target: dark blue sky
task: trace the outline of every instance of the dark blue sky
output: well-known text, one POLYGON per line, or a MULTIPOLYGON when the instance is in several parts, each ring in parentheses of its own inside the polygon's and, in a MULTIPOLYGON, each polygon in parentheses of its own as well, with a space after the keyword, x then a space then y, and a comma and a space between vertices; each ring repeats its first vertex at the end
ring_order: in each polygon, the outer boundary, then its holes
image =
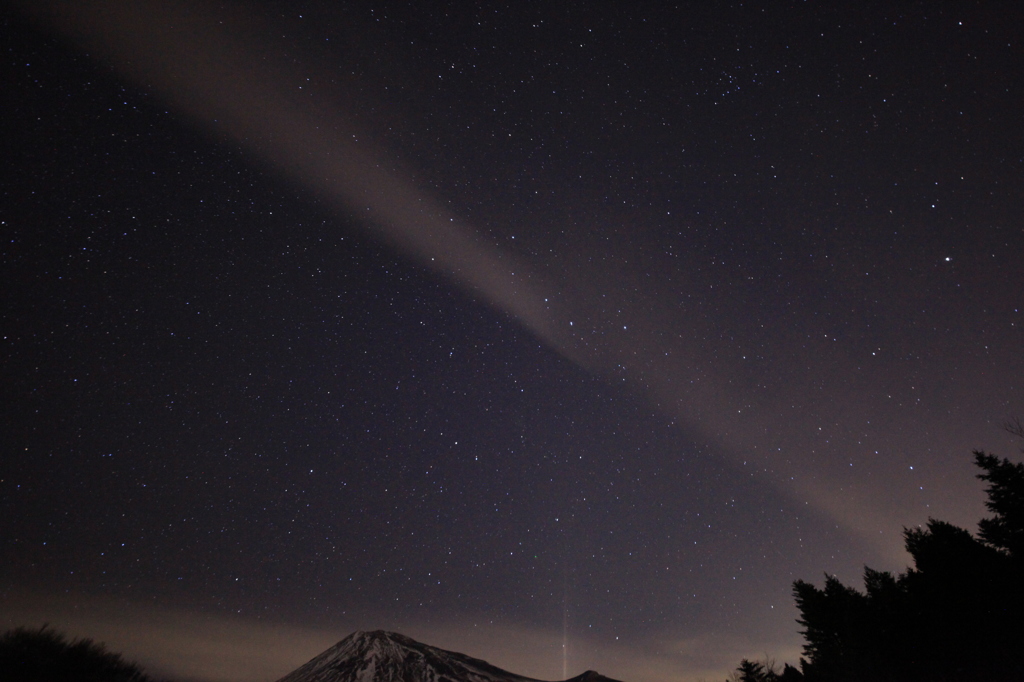
MULTIPOLYGON (((127 637, 172 612, 185 624, 231 617, 235 633, 306 627, 327 642, 354 629, 389 628, 547 679, 591 669, 634 682, 722 675, 743 656, 800 654, 790 583, 830 573, 857 584, 862 568, 903 569, 902 530, 936 516, 973 529, 984 508, 969 456, 974 447, 1012 456, 1018 446, 999 425, 1022 412, 1023 172, 1020 13, 993 5, 868 3, 840 10, 814 3, 650 7, 604 3, 270 3, 215 6, 109 2, 86 10, 58 2, 32 16, 4 10, 2 266, 3 455, 0 459, 0 587, 8 625, 49 623, 111 643, 168 675, 237 680, 230 671, 174 667, 191 645, 161 629, 160 644, 127 637)), ((210 646, 269 660, 255 675, 272 680, 305 654, 269 654, 225 633, 210 646)))

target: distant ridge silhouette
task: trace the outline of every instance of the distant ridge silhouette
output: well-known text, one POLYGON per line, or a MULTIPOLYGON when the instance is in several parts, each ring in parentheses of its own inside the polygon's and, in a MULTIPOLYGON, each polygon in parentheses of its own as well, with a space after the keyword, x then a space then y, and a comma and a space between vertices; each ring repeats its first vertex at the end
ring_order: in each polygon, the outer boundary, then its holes
MULTIPOLYGON (((508 672, 479 659, 427 645, 400 634, 380 630, 367 632, 357 631, 279 680, 279 682, 540 682, 534 679, 508 672)), ((618 682, 592 671, 588 671, 565 682, 618 682)))

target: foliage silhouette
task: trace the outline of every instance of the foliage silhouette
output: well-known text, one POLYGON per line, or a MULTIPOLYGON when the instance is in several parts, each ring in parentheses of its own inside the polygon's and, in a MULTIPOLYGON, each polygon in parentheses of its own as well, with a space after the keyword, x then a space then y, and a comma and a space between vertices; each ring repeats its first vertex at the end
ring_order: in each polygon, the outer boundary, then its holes
POLYGON ((751 661, 747 659, 742 660, 740 665, 730 677, 727 682, 800 682, 804 679, 800 671, 786 663, 780 674, 774 660, 766 657, 763 661, 751 661))
POLYGON ((996 515, 992 518, 984 519, 979 523, 979 537, 990 545, 1001 549, 1020 560, 1024 560, 1024 464, 1010 462, 982 452, 975 452, 976 463, 986 471, 977 476, 990 484, 986 491, 989 499, 985 506, 996 515))
MULTIPOLYGON (((1024 638, 1024 465, 976 451, 975 464, 983 471, 976 477, 988 483, 986 507, 994 516, 981 520, 977 539, 967 531, 946 522, 930 519, 925 528, 904 529, 905 545, 914 565, 899 575, 864 568, 864 593, 843 584, 833 576, 826 576, 822 589, 799 579, 793 586, 805 643, 800 672, 787 665, 788 680, 812 682, 850 682, 868 680, 883 682, 924 682, 992 680, 1024 680, 1024 658, 1018 654, 1024 638)), ((744 660, 733 677, 754 682, 774 682, 782 677, 762 665, 744 660)))
POLYGON ((120 655, 106 650, 104 646, 87 639, 69 641, 60 633, 45 625, 38 630, 15 628, 4 633, 0 638, 0 679, 7 682, 150 682, 150 678, 136 664, 125 661, 120 655))

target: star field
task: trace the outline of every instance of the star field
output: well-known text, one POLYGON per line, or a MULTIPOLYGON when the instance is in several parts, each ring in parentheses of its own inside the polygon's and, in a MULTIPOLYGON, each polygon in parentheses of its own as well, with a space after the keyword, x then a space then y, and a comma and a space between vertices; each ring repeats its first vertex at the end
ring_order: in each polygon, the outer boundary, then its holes
POLYGON ((591 669, 631 682, 722 677, 744 656, 797 661, 800 643, 790 584, 829 573, 856 584, 865 564, 884 571, 905 567, 901 530, 937 517, 973 530, 984 510, 969 451, 1015 455, 1019 446, 1000 424, 1020 414, 1024 232, 1020 17, 1005 7, 951 4, 833 8, 811 3, 696 5, 306 2, 210 5, 109 2, 86 9, 60 2, 4 9, 1 292, 4 454, 0 458, 0 611, 7 626, 50 624, 105 641, 172 679, 275 679, 354 629, 388 628, 546 680, 591 669), (249 670, 176 665, 209 624, 210 652, 262 661, 249 670))

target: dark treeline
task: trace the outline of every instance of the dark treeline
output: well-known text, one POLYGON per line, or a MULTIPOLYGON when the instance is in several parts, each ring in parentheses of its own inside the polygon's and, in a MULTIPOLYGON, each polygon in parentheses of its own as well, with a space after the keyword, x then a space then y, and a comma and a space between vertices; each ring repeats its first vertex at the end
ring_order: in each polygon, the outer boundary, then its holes
POLYGON ((54 630, 44 626, 38 630, 15 628, 0 635, 0 681, 5 682, 152 682, 138 665, 124 660, 119 654, 107 651, 105 647, 89 639, 69 640, 54 630))
POLYGON ((975 451, 975 462, 982 472, 977 476, 988 484, 986 506, 994 516, 981 520, 977 536, 943 521, 929 520, 926 528, 904 530, 906 548, 913 560, 913 567, 898 575, 865 568, 863 593, 827 575, 822 589, 801 580, 794 582, 794 593, 806 642, 799 669, 788 665, 781 671, 769 663, 744 660, 732 677, 742 682, 915 682, 1024 680, 1024 465, 975 451))

